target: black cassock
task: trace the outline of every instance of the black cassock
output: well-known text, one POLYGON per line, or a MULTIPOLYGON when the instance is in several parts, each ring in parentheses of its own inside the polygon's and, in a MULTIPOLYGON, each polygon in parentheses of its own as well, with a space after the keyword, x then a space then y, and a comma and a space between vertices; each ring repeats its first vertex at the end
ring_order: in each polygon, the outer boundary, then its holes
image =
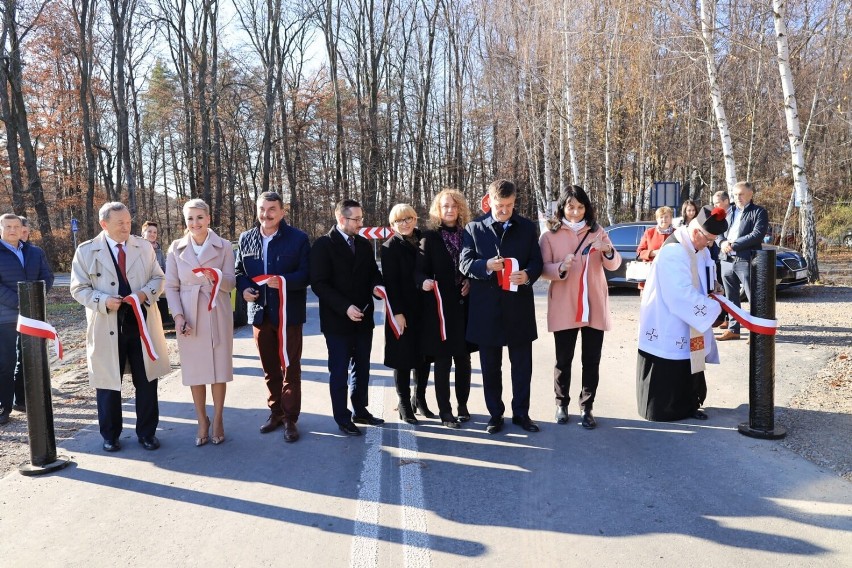
POLYGON ((691 363, 689 359, 679 360, 664 359, 639 350, 637 361, 637 401, 639 413, 647 420, 656 421, 673 421, 691 418, 696 410, 702 406, 708 392, 703 371, 691 375, 691 363))

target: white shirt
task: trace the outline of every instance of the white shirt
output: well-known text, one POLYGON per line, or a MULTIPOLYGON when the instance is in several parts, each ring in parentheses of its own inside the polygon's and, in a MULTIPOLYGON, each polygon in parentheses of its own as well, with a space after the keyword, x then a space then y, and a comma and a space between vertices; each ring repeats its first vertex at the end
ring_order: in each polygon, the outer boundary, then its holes
POLYGON ((117 262, 118 260, 118 253, 119 255, 118 245, 121 244, 126 254, 127 249, 126 242, 119 243, 110 237, 105 232, 105 238, 107 242, 110 246, 114 257, 117 262))

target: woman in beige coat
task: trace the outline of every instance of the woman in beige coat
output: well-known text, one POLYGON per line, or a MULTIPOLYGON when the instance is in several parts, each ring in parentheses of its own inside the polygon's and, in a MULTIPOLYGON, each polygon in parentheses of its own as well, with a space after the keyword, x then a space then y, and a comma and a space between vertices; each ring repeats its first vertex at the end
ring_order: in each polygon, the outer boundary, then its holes
POLYGON ((210 218, 208 205, 202 199, 192 199, 184 205, 183 212, 188 232, 183 238, 172 242, 168 252, 165 288, 169 306, 174 318, 180 358, 183 384, 190 386, 198 422, 196 446, 202 446, 210 439, 214 445, 224 442, 223 410, 227 383, 233 379, 233 316, 229 294, 236 284, 234 254, 231 243, 209 230, 210 218), (216 306, 208 311, 213 289, 213 279, 192 271, 201 267, 217 268, 222 273, 216 306), (211 439, 209 433, 211 424, 206 412, 206 387, 211 384, 214 407, 213 434, 211 439))

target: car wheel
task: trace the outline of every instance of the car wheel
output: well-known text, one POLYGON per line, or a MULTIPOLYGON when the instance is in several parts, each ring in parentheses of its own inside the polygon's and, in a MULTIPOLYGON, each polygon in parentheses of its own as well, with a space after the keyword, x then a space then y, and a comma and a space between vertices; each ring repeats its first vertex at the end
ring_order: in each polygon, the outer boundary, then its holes
POLYGON ((843 239, 843 245, 848 248, 852 248, 852 235, 845 235, 843 239))

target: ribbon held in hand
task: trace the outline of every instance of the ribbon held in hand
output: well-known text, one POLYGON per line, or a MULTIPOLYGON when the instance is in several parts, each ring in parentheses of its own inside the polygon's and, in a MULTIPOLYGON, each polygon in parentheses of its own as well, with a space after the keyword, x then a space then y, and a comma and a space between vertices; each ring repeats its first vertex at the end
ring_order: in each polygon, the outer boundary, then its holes
POLYGON ((757 317, 736 306, 723 296, 719 296, 712 292, 709 296, 719 302, 723 309, 739 322, 742 326, 755 333, 766 335, 776 335, 778 326, 777 320, 773 320, 757 317))
POLYGON ((29 318, 19 315, 16 328, 19 333, 30 336, 51 340, 53 341, 54 352, 61 361, 64 356, 64 351, 56 329, 49 323, 29 318))
POLYGON ((260 275, 251 279, 258 285, 265 285, 270 281, 274 279, 279 282, 279 286, 278 290, 279 296, 279 321, 278 336, 280 349, 279 354, 282 368, 286 370, 289 365, 289 361, 286 350, 286 279, 280 275, 260 275))
POLYGON ((396 339, 399 339, 404 330, 399 325, 395 319, 394 314, 389 302, 386 288, 380 285, 375 287, 376 294, 382 299, 384 303, 387 322, 391 327, 396 339))
POLYGON ((130 304, 134 312, 138 326, 139 332, 149 358, 153 361, 159 360, 159 356, 156 352, 153 345, 153 341, 150 335, 144 313, 142 311, 139 298, 135 294, 131 294, 123 298, 123 302, 130 304))
POLYGON ((217 305, 216 299, 220 289, 222 276, 222 272, 219 268, 205 267, 201 267, 191 270, 199 277, 207 277, 211 279, 213 283, 213 288, 210 299, 208 303, 208 311, 212 311, 217 305))
POLYGON ((433 293, 436 299, 437 317, 438 317, 439 331, 441 341, 446 341, 447 337, 446 332, 446 328, 443 310, 443 301, 439 289, 437 280, 433 280, 433 293))
POLYGON ((511 274, 519 270, 519 264, 516 258, 504 258, 503 260, 504 266, 502 270, 497 272, 498 283, 503 290, 514 292, 518 290, 518 285, 511 282, 510 279, 511 274))
POLYGON ((591 255, 596 249, 590 248, 587 254, 581 255, 583 266, 578 293, 576 316, 576 323, 588 323, 590 311, 589 303, 588 278, 589 262, 591 255))

